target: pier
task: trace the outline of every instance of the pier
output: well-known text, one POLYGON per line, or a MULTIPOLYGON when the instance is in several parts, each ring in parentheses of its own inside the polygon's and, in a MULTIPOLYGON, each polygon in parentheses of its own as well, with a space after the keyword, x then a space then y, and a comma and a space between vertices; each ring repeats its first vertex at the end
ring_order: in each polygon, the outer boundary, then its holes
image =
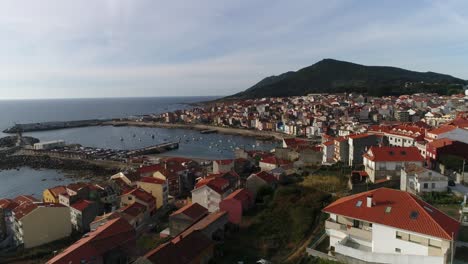
POLYGON ((166 142, 168 143, 163 143, 161 144, 140 149, 127 152, 127 156, 130 157, 145 155, 150 154, 159 154, 161 153, 179 148, 179 142, 166 142))
POLYGON ((73 128, 81 127, 94 126, 102 125, 103 123, 111 121, 111 119, 90 119, 86 120, 64 121, 42 122, 37 123, 15 124, 14 126, 4 130, 3 133, 8 133, 31 132, 38 131, 54 130, 58 129, 73 128))
POLYGON ((73 145, 68 145, 51 149, 41 150, 43 149, 25 148, 21 152, 27 155, 37 155, 44 156, 44 155, 56 158, 61 158, 85 160, 113 161, 124 162, 133 157, 144 155, 165 153, 164 152, 176 149, 179 147, 179 142, 168 142, 139 149, 131 150, 122 150, 106 149, 89 147, 85 147, 73 145))

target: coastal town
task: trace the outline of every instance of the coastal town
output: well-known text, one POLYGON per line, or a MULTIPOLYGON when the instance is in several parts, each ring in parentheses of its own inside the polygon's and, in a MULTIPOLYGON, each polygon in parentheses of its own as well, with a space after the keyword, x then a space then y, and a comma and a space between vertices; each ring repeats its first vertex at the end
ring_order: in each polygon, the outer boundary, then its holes
MULTIPOLYGON (((277 146, 269 150, 258 150, 255 145, 232 148, 232 159, 203 159, 165 156, 164 152, 177 148, 179 142, 168 142, 142 149, 126 151, 102 150, 78 146, 71 147, 60 140, 48 142, 24 141, 18 125, 9 131, 18 134, 18 143, 11 147, 5 155, 43 156, 110 166, 120 165, 104 178, 55 186, 45 189, 40 197, 28 195, 0 199, 0 262, 67 264, 86 263, 346 263, 468 263, 468 207, 466 203, 468 188, 468 94, 441 95, 430 93, 376 97, 357 93, 321 94, 303 96, 217 101, 201 103, 185 110, 97 121, 91 125, 181 128, 199 130, 201 134, 212 133, 234 134, 277 141, 277 146)), ((66 129, 68 125, 61 125, 49 129, 66 129)))

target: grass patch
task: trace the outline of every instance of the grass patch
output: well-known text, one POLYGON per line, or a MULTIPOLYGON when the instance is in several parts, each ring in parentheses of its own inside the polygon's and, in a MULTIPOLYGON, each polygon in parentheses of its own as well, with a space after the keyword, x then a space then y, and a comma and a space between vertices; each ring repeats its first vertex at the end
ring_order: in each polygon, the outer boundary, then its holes
POLYGON ((301 185, 280 186, 274 194, 273 198, 266 207, 266 208, 250 218, 250 225, 240 228, 239 232, 226 239, 223 249, 224 254, 218 263, 235 263, 242 260, 246 263, 251 263, 261 258, 269 259, 276 263, 281 261, 285 257, 303 240, 312 232, 319 220, 323 206, 329 202, 331 198, 329 194, 301 185))

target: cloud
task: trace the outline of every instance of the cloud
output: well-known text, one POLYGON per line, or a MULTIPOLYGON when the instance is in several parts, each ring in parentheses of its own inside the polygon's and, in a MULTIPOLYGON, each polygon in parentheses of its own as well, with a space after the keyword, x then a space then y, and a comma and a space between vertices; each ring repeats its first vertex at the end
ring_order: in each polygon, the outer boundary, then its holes
POLYGON ((365 64, 398 66, 423 71, 432 70, 467 78, 468 66, 465 61, 468 54, 467 15, 461 11, 468 9, 468 4, 463 1, 396 1, 381 3, 370 1, 269 1, 263 0, 215 1, 93 0, 69 0, 12 0, 0 2, 0 32, 3 36, 0 46, 0 97, 73 97, 114 96, 117 89, 120 96, 189 95, 230 94, 247 88, 266 76, 304 67, 326 57, 349 60, 365 64))

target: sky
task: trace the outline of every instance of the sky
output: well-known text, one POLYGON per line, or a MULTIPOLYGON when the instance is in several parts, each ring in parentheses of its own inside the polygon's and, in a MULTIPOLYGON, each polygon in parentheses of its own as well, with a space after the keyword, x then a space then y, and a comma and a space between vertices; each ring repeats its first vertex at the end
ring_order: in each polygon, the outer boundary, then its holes
POLYGON ((386 65, 421 71, 436 71, 468 80, 468 0, 418 1, 328 0, 324 1, 306 0, 283 1, 269 0, 173 0, 169 1, 147 0, 1 0, 0 8, 0 99, 174 96, 229 95, 246 89, 265 77, 308 66, 324 58, 331 58, 369 65, 386 65))

